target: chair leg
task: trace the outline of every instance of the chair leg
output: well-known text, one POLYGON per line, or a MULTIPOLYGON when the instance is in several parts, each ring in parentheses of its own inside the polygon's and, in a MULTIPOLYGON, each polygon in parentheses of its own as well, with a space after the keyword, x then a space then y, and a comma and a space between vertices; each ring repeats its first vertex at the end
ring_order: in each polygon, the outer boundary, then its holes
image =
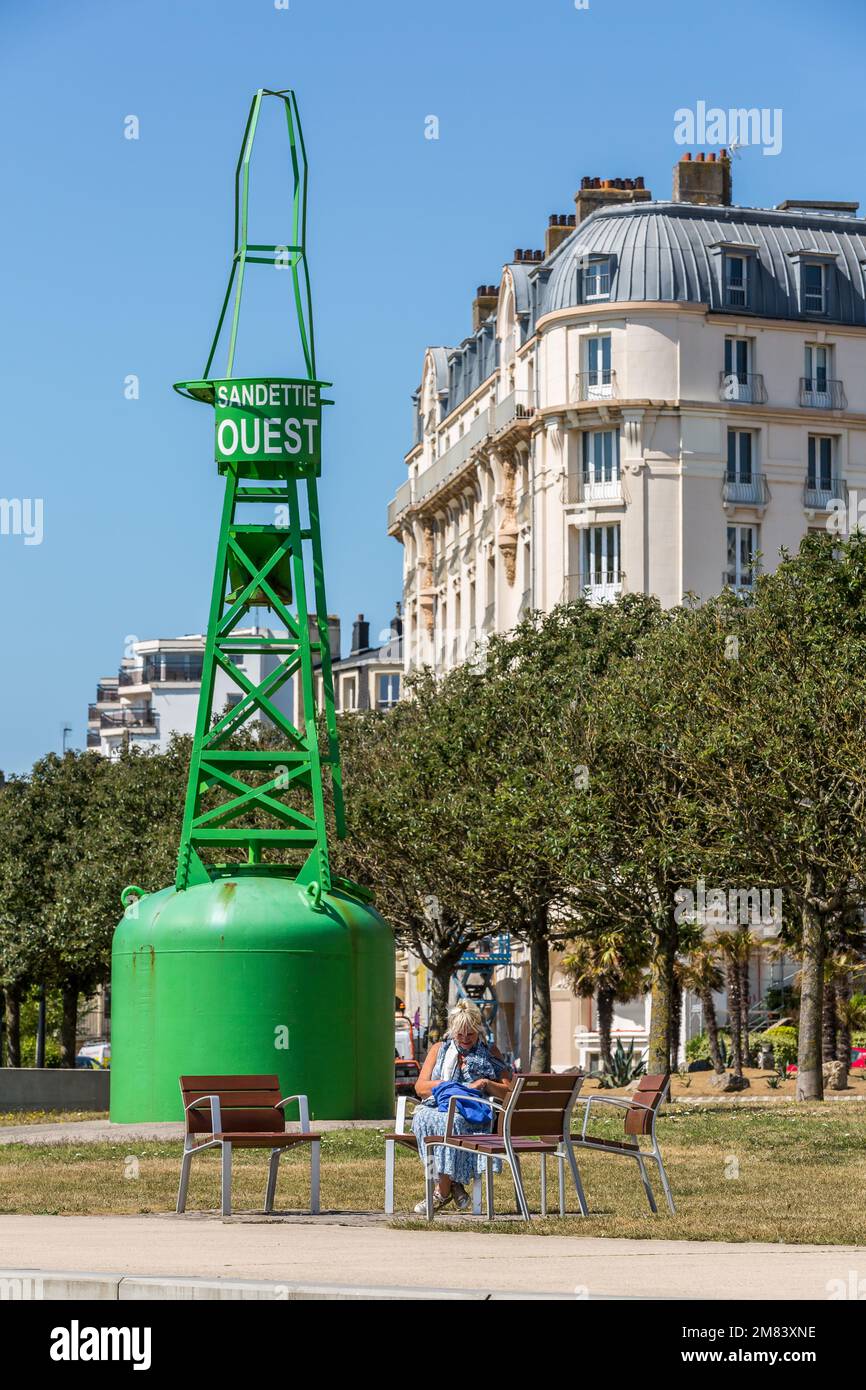
POLYGON ((320 1214, 320 1173, 321 1169, 320 1148, 320 1141, 315 1140, 310 1143, 311 1157, 311 1214, 320 1214))
POLYGON ((542 1151, 541 1158, 541 1169, 540 1178, 541 1196, 540 1200, 541 1204, 541 1213, 542 1217, 547 1217, 547 1155, 542 1151))
POLYGON ((183 1154, 177 1202, 176 1210, 177 1214, 183 1214, 185 1211, 190 1171, 192 1152, 185 1149, 183 1154))
POLYGON ((270 1154, 265 1202, 265 1214, 271 1214, 273 1210, 277 1180, 280 1149, 273 1149, 270 1154))
POLYGON ((566 1213, 565 1196, 565 1155, 560 1151, 557 1155, 558 1187, 559 1203, 559 1213, 560 1217, 564 1217, 566 1213))
POLYGON ((493 1157, 489 1155, 486 1158, 485 1178, 486 1182, 486 1213, 488 1221, 492 1221, 494 1217, 494 1164, 493 1157))
POLYGON ((429 1222, 433 1220, 433 1206, 434 1172, 433 1154, 429 1149, 425 1149, 425 1188, 426 1210, 426 1218, 429 1222))
POLYGON ((472 1209, 473 1215, 481 1215, 481 1176, 477 1171, 473 1178, 472 1189, 472 1209))
POLYGON ((582 1216, 588 1216, 588 1208, 572 1143, 566 1143, 566 1150, 573 1179, 577 1193, 580 1211, 582 1216))
POLYGON ((637 1159, 641 1177, 645 1191, 652 1214, 657 1214, 657 1206, 647 1172, 643 1155, 637 1159))
POLYGON ((660 1153, 657 1149, 653 1156, 654 1156, 658 1166, 662 1185, 670 1212, 673 1215, 677 1214, 674 1203, 670 1186, 660 1153))
POLYGON ((231 1216, 231 1184, 232 1144, 224 1141, 221 1146, 222 1150, 222 1159, 221 1168, 222 1172, 221 1189, 221 1213, 223 1217, 231 1216))
POLYGON ((385 1197, 384 1208, 385 1214, 390 1215, 394 1213, 395 1187, 395 1156, 396 1146, 393 1141, 386 1140, 385 1145, 385 1197))
POLYGON ((531 1221, 531 1215, 528 1206, 523 1185, 520 1161, 516 1154, 510 1161, 517 1197, 519 1213, 525 1221, 531 1221))

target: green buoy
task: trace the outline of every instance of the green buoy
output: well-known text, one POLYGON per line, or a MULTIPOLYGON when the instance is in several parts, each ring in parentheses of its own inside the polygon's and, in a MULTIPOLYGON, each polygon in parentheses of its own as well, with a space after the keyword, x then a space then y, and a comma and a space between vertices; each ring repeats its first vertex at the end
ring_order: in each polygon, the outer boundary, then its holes
POLYGON ((215 408, 215 457, 225 488, 199 703, 175 885, 148 895, 128 888, 113 944, 111 1118, 115 1122, 180 1119, 180 1074, 278 1074, 284 1095, 305 1092, 314 1118, 383 1118, 394 1113, 394 936, 364 889, 331 874, 325 816, 325 778, 329 784, 337 836, 345 836, 345 819, 332 679, 318 504, 324 383, 316 376, 311 294, 305 252, 307 163, 294 92, 259 90, 252 101, 235 178, 235 244, 228 286, 203 376, 175 389, 215 408), (288 269, 306 376, 239 379, 233 370, 245 269, 249 263, 288 269), (288 245, 260 245, 247 241, 250 160, 262 103, 268 97, 284 104, 293 174, 293 227, 288 245), (279 749, 229 746, 234 735, 263 715, 279 734, 279 749), (220 668, 239 686, 239 702, 221 714, 213 708, 215 674, 220 668), (238 634, 251 607, 267 607, 281 636, 238 634), (234 290, 226 376, 213 379, 210 371, 234 290), (275 663, 257 685, 236 662, 245 654, 267 653, 275 663), (273 697, 297 675, 300 707, 289 718, 273 697), (321 748, 316 716, 316 664, 321 675, 326 736, 321 748), (263 504, 272 509, 273 521, 246 520, 261 514, 263 504))

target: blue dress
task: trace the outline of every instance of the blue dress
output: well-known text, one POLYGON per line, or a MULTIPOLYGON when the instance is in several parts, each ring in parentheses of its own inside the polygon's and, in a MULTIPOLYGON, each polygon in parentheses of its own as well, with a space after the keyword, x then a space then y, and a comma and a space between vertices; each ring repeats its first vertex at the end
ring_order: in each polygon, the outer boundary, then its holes
MULTIPOLYGON (((435 1173, 447 1175, 455 1182, 465 1185, 484 1170, 485 1157, 468 1151, 423 1144, 424 1136, 445 1133, 447 1113, 437 1110, 435 1096, 430 1096, 413 1112, 412 1129, 418 1141, 419 1153, 423 1164, 426 1155, 432 1154, 435 1173)), ((434 1081, 447 1079, 467 1084, 479 1079, 501 1080, 510 1068, 493 1056, 485 1043, 479 1038, 471 1050, 458 1056, 457 1066, 448 1077, 443 1077, 443 1068, 450 1049, 450 1041, 447 1037, 442 1040, 431 1075, 434 1081)), ((453 1132, 457 1134, 487 1133, 494 1127, 492 1121, 497 1112, 491 1112, 491 1119, 482 1123, 474 1123, 466 1120, 458 1111, 454 1119, 453 1132)), ((495 1161, 496 1172, 501 1170, 501 1159, 495 1161)))

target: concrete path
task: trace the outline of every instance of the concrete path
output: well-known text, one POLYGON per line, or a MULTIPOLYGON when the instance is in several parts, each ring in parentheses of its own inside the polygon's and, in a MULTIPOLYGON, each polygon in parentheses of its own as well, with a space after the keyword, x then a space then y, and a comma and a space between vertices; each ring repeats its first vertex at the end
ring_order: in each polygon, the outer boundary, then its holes
POLYGON ((310 1285, 488 1291, 572 1296, 713 1299, 826 1299, 834 1289, 849 1289, 866 1278, 866 1248, 797 1246, 492 1234, 482 1232, 393 1230, 381 1224, 355 1224, 327 1214, 319 1218, 221 1220, 212 1215, 108 1217, 0 1216, 0 1270, 104 1272, 133 1275, 221 1278, 310 1285))
MULTIPOLYGON (((0 1126, 0 1144, 93 1143, 115 1142, 122 1143, 149 1141, 183 1141, 185 1127, 179 1122, 156 1122, 137 1124, 114 1124, 106 1120, 89 1120, 0 1126)), ((323 1132, 345 1129, 393 1129, 394 1120, 357 1120, 317 1121, 312 1124, 313 1129, 323 1132)))

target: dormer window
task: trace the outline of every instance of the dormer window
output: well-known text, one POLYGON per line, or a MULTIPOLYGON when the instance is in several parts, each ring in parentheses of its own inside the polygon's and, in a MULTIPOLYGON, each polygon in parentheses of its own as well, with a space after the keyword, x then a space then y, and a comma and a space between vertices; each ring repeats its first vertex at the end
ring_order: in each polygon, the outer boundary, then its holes
POLYGON ((584 269, 584 302, 609 298, 611 281, 611 263, 609 257, 589 259, 584 269))
POLYGON ((802 284, 802 307, 805 312, 822 314, 826 312, 826 264, 819 262, 807 262, 803 263, 801 268, 802 284))
POLYGON ((746 307, 748 297, 748 262, 745 256, 728 253, 724 257, 724 301, 727 307, 746 307))

